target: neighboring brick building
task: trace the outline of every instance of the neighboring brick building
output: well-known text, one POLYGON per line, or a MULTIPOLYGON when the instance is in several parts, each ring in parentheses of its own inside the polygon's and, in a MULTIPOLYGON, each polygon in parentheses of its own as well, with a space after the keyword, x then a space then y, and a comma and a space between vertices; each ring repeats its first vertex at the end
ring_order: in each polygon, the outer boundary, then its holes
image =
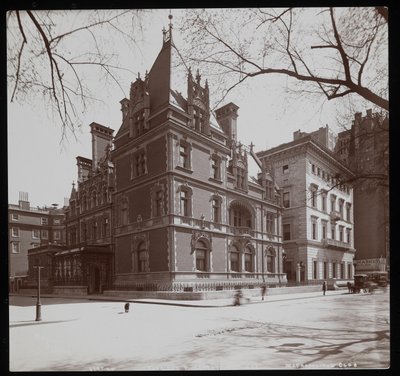
POLYGON ((354 188, 354 240, 357 251, 356 260, 371 260, 375 260, 378 268, 381 260, 385 260, 388 267, 390 249, 389 240, 389 119, 387 115, 372 113, 372 110, 367 110, 366 116, 356 113, 351 129, 339 133, 336 151, 337 156, 353 170, 356 179, 352 181, 354 188))
POLYGON ((87 293, 98 293, 111 286, 112 276, 112 195, 114 183, 113 165, 110 160, 110 155, 112 144, 113 130, 97 123, 91 123, 92 145, 92 159, 88 159, 81 156, 77 157, 78 176, 77 189, 73 185, 66 214, 66 232, 67 248, 54 254, 54 292, 87 293))
MULTIPOLYGON (((285 268, 289 283, 318 283, 329 278, 350 279, 353 275, 353 261, 355 252, 353 237, 353 192, 350 185, 337 185, 337 174, 343 177, 353 178, 352 172, 336 158, 333 152, 328 149, 333 148, 329 141, 329 137, 316 137, 318 133, 314 132, 310 134, 295 132, 293 141, 256 154, 264 164, 269 167, 271 174, 283 192, 283 231, 284 249, 286 253, 285 268)), ((321 128, 321 133, 330 134, 325 128, 321 128)))
POLYGON ((65 244, 64 217, 64 213, 63 209, 57 209, 56 206, 50 207, 31 207, 28 198, 28 193, 24 192, 20 192, 18 205, 8 204, 9 224, 9 291, 17 291, 22 285, 27 283, 28 273, 28 250, 32 248, 36 248, 50 244, 65 244))
POLYGON ((261 173, 258 180, 248 178, 248 152, 237 140, 237 106, 230 103, 215 111, 216 120, 210 110, 208 82, 202 84, 199 72, 194 78, 190 70, 181 75, 177 67, 181 66, 172 38, 171 27, 165 31, 162 48, 149 73, 131 84, 130 98, 121 100, 122 124, 115 137, 112 159, 115 167, 115 192, 114 197, 115 219, 115 273, 114 288, 129 290, 199 291, 228 289, 259 286, 264 280, 271 285, 286 284, 286 276, 282 269, 281 199, 269 174, 261 173), (178 88, 187 92, 187 97, 177 90, 178 88))

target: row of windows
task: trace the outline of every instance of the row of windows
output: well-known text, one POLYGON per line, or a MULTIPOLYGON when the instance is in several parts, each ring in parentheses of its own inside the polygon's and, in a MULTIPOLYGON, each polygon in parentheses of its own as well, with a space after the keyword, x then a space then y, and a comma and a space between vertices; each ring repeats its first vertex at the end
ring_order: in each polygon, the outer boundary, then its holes
MULTIPOLYGON (((14 221, 19 221, 19 214, 16 213, 12 213, 11 216, 11 220, 14 221)), ((42 217, 40 218, 41 222, 41 225, 48 225, 48 218, 46 217, 42 217)), ((58 218, 53 219, 53 225, 57 225, 61 224, 61 220, 58 218)))
MULTIPOLYGON (((80 241, 84 242, 88 240, 96 240, 104 238, 110 236, 110 227, 108 218, 104 218, 104 219, 96 221, 89 223, 81 223, 80 241)), ((78 233, 76 227, 72 227, 68 229, 68 237, 69 245, 74 245, 78 243, 78 233)))
MULTIPOLYGON (((337 226, 331 222, 330 227, 330 235, 329 239, 336 240, 350 244, 351 244, 351 229, 345 227, 341 225, 337 226), (338 229, 335 228, 338 227, 338 229)), ((292 240, 292 231, 291 224, 283 224, 283 240, 285 241, 292 240)), ((312 219, 311 228, 311 238, 314 240, 319 240, 318 233, 318 219, 312 219)), ((328 239, 328 221, 321 220, 321 240, 328 239)))
MULTIPOLYGON (((253 250, 247 247, 241 253, 238 248, 233 245, 229 253, 229 272, 255 272, 255 258, 253 250)), ((194 254, 196 271, 205 272, 209 272, 211 269, 210 250, 205 241, 197 240, 194 254)), ((132 258, 131 271, 137 273, 146 272, 150 271, 148 259, 149 257, 148 252, 143 241, 138 247, 138 249, 132 252, 132 258)), ((275 273, 275 253, 273 250, 268 252, 266 259, 266 272, 275 273)))
MULTIPOLYGON (((13 254, 17 254, 20 253, 20 243, 15 241, 11 242, 11 251, 13 254)), ((31 248, 36 248, 40 246, 40 244, 38 243, 31 243, 31 248)))
MULTIPOLYGON (((336 211, 336 208, 338 208, 339 215, 342 220, 346 219, 346 221, 351 221, 351 204, 340 198, 337 201, 337 196, 333 194, 330 194, 330 212, 336 211), (344 217, 344 211, 346 215, 344 217)), ((327 196, 327 191, 322 191, 319 195, 316 186, 312 186, 310 190, 310 202, 312 207, 323 211, 328 213, 327 196), (318 205, 319 201, 321 203, 318 205), (320 199, 317 198, 320 197, 320 199)))
MULTIPOLYGON (((48 230, 44 230, 34 229, 32 231, 32 239, 48 239, 48 230)), ((11 230, 11 236, 14 237, 18 237, 20 236, 20 232, 18 227, 12 227, 11 230)), ((54 240, 60 240, 61 238, 61 233, 58 229, 53 231, 53 236, 54 240)))
MULTIPOLYGON (((236 227, 246 227, 253 228, 251 212, 242 206, 233 205, 230 209, 229 218, 229 224, 236 227)), ((188 187, 184 186, 180 186, 179 191, 179 215, 186 217, 192 217, 192 211, 193 191, 188 187)), ((161 188, 151 192, 152 206, 152 215, 156 217, 165 214, 164 207, 164 190, 161 188)), ((222 221, 222 196, 213 195, 211 198, 211 221, 220 224, 222 221)), ((117 206, 118 210, 117 220, 120 227, 128 224, 128 201, 122 198, 120 202, 117 206)), ((265 229, 267 233, 274 234, 276 233, 276 214, 268 212, 266 215, 266 222, 265 229)))
MULTIPOLYGON (((147 159, 145 150, 141 150, 133 155, 131 162, 131 179, 141 176, 147 173, 147 159)), ((179 162, 178 166, 182 168, 190 170, 192 168, 191 159, 191 150, 192 148, 189 142, 182 140, 179 145, 179 162)), ((221 158, 216 155, 211 155, 211 177, 217 180, 221 180, 221 158)))
MULTIPOLYGON (((336 207, 337 205, 340 218, 341 220, 351 221, 351 203, 345 203, 344 199, 338 199, 338 205, 336 203, 337 196, 331 193, 330 198, 330 211, 336 211, 336 207), (344 217, 344 211, 346 215, 344 217)), ((327 199, 327 193, 322 190, 322 193, 318 193, 318 189, 313 186, 310 190, 310 203, 313 208, 319 209, 325 212, 328 212, 327 199), (317 198, 320 197, 320 199, 317 198)), ((282 203, 284 208, 291 208, 290 192, 286 191, 288 192, 283 192, 283 199, 282 203)))
MULTIPOLYGON (((90 193, 82 193, 80 197, 79 204, 82 212, 96 207, 109 202, 108 191, 107 187, 105 186, 99 192, 95 189, 90 193)), ((70 205, 71 215, 75 215, 78 214, 78 209, 75 201, 71 201, 70 205)))
POLYGON ((347 275, 345 275, 345 263, 329 262, 318 262, 317 260, 313 260, 313 279, 320 279, 320 273, 319 275, 320 269, 319 269, 322 265, 322 279, 334 278, 338 278, 343 279, 345 278, 350 279, 353 277, 353 267, 352 263, 347 263, 347 275))
POLYGON ((340 184, 340 180, 328 173, 323 169, 310 162, 311 164, 311 172, 315 175, 322 178, 322 179, 335 186, 342 191, 347 193, 348 195, 350 191, 350 187, 345 184, 340 184))

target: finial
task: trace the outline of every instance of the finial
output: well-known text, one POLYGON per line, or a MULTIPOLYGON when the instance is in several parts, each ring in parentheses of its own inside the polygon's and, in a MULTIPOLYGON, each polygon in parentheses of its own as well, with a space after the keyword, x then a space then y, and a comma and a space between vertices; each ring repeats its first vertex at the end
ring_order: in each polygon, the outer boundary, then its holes
POLYGON ((249 144, 250 148, 251 153, 253 151, 253 147, 256 146, 251 142, 250 146, 249 144))
POLYGON ((75 189, 75 182, 73 180, 72 185, 73 189, 75 189))
POLYGON ((205 84, 205 88, 208 88, 208 79, 206 79, 205 84))
POLYGON ((191 67, 189 67, 188 70, 188 76, 191 77, 192 75, 191 67))
POLYGON ((199 69, 197 69, 196 74, 196 80, 198 84, 200 84, 201 76, 199 73, 199 69))
POLYGON ((138 75, 137 79, 140 80, 140 72, 138 72, 138 75))
POLYGON ((173 17, 171 13, 171 9, 170 8, 170 13, 168 17, 170 21, 169 24, 170 27, 172 27, 172 19, 173 17))
POLYGON ((148 80, 148 70, 146 70, 145 73, 145 80, 148 80))

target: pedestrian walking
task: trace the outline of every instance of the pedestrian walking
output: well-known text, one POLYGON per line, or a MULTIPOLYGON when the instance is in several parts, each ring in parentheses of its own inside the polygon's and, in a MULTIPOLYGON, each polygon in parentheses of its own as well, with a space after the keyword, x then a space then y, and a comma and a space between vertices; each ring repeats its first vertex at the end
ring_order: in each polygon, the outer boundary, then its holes
POLYGON ((327 288, 326 281, 324 281, 322 287, 323 295, 325 295, 327 288))
POLYGON ((129 312, 130 304, 128 301, 127 304, 126 302, 124 306, 125 312, 126 313, 128 313, 129 312))
POLYGON ((267 287, 265 283, 264 283, 261 288, 262 300, 264 300, 264 298, 267 292, 267 287))
POLYGON ((350 282, 348 280, 347 285, 348 289, 348 293, 351 293, 351 288, 352 286, 350 282))

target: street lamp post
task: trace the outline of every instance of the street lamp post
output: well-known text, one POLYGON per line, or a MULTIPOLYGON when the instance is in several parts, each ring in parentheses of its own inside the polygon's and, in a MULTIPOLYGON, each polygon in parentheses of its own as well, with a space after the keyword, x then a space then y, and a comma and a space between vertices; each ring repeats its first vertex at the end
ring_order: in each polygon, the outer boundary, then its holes
POLYGON ((44 266, 34 266, 35 269, 36 267, 38 271, 37 276, 38 276, 37 281, 37 294, 36 313, 36 320, 34 321, 41 321, 41 310, 40 291, 40 269, 44 268, 42 267, 44 266))

